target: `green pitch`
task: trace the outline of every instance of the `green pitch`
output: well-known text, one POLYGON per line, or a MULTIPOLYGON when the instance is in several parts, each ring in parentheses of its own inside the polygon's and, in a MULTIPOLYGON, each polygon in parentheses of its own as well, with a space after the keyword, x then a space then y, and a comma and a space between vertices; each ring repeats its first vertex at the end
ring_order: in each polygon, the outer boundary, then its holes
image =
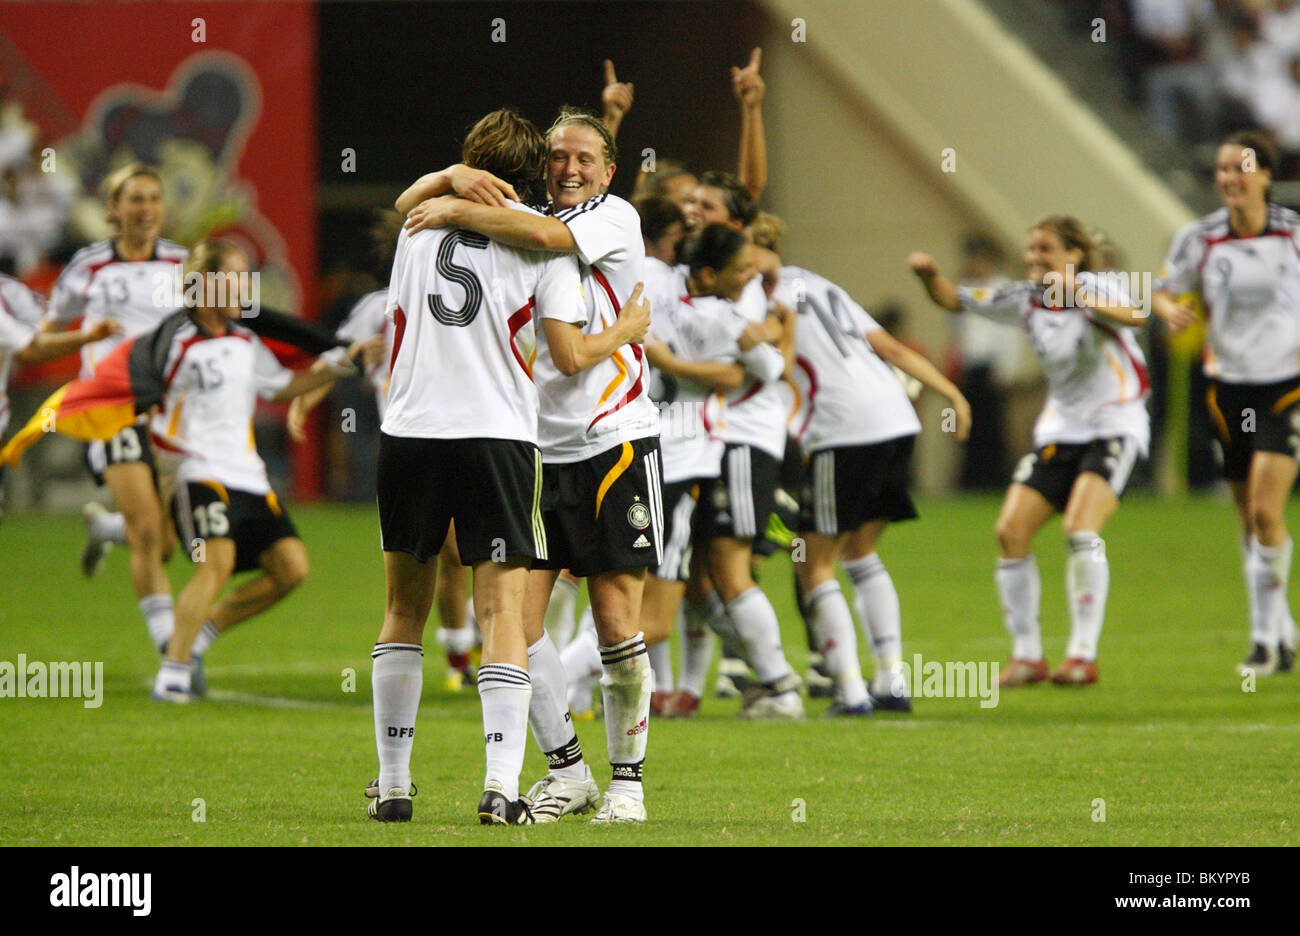
MULTIPOLYGON (((8 517, 0 528, 0 661, 103 661, 105 690, 98 709, 73 700, 1 698, 0 844, 1013 844, 1296 844, 1300 836, 1294 805, 1300 798, 1300 673, 1273 677, 1246 692, 1233 667, 1247 650, 1244 595, 1230 506, 1222 501, 1162 502, 1133 497, 1106 532, 1112 582, 1098 685, 1084 690, 1039 686, 1002 693, 995 708, 980 707, 978 698, 917 700, 915 714, 850 721, 822 719, 825 701, 810 702, 807 723, 739 723, 736 703, 707 699, 700 717, 688 722, 652 721, 646 778, 649 825, 595 829, 579 818, 528 829, 479 827, 474 816, 482 775, 481 725, 476 693, 441 691, 444 662, 431 634, 412 770, 420 791, 410 825, 384 826, 366 820, 362 788, 376 773, 369 690, 369 649, 381 621, 384 587, 374 510, 325 507, 294 511, 314 564, 308 582, 280 608, 227 634, 208 655, 208 679, 217 698, 185 708, 153 704, 147 694, 156 664, 130 588, 125 550, 114 551, 97 581, 84 581, 76 569, 82 526, 77 518, 8 517)), ((922 502, 923 520, 888 532, 881 551, 901 594, 907 660, 1002 662, 1009 651, 992 582, 994 499, 922 502)), ((1051 524, 1038 542, 1047 658, 1059 662, 1067 633, 1059 526, 1051 524)), ((802 670, 807 648, 791 596, 789 561, 780 556, 767 564, 762 579, 782 618, 787 652, 802 670)), ((603 725, 580 724, 581 743, 602 787, 608 782, 603 725)), ((524 771, 524 788, 545 772, 542 756, 530 748, 524 771)), ((187 563, 175 558, 170 569, 177 586, 188 578, 187 563)))

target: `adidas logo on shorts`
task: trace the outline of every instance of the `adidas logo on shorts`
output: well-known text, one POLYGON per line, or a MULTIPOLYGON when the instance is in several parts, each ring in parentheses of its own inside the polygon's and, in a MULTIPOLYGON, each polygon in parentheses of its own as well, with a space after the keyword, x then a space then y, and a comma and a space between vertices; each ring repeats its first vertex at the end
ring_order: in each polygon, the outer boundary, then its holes
POLYGON ((633 548, 643 548, 648 547, 651 545, 647 538, 643 535, 640 535, 633 543, 633 548))

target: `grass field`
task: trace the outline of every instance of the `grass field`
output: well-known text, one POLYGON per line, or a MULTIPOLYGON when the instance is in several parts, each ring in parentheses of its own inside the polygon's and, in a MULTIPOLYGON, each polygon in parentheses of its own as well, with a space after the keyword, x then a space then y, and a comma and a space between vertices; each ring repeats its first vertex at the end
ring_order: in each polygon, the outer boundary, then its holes
MULTIPOLYGON (((651 822, 641 827, 596 828, 581 820, 528 829, 482 828, 474 822, 483 764, 478 696, 441 692, 443 655, 430 645, 413 767, 419 789, 413 823, 390 827, 365 820, 362 787, 376 772, 367 654, 381 622, 384 586, 373 508, 300 507, 294 515, 313 559, 312 576, 284 605, 228 634, 209 652, 207 676, 217 698, 187 707, 159 706, 147 698, 156 664, 131 592, 124 549, 110 554, 103 575, 89 583, 76 572, 82 529, 77 517, 11 516, 0 527, 0 659, 104 661, 103 706, 88 710, 80 700, 0 699, 0 844, 1145 844, 1279 844, 1300 842, 1300 674, 1273 677, 1246 693, 1233 667, 1247 649, 1243 588, 1230 506, 1215 500, 1164 502, 1132 497, 1106 532, 1113 576, 1098 686, 1083 690, 1041 686, 1003 693, 994 709, 970 699, 918 700, 915 713, 847 722, 820 718, 826 702, 812 701, 805 724, 737 722, 738 703, 709 700, 693 722, 653 721, 645 780, 651 822), (345 668, 356 669, 355 692, 343 692, 345 668)), ((905 653, 931 660, 1004 661, 1008 648, 992 583, 994 499, 922 501, 923 520, 889 532, 881 550, 902 598, 905 653)), ((1063 589, 1064 550, 1054 523, 1038 543, 1048 661, 1060 660, 1067 628, 1063 589)), ((783 623, 788 654, 802 670, 807 647, 791 597, 788 561, 778 556, 762 576, 783 623)), ((580 739, 602 785, 608 780, 603 725, 579 725, 580 739)), ((543 757, 530 748, 523 778, 525 788, 545 771, 543 757)), ((190 573, 175 559, 170 570, 178 586, 190 573)))

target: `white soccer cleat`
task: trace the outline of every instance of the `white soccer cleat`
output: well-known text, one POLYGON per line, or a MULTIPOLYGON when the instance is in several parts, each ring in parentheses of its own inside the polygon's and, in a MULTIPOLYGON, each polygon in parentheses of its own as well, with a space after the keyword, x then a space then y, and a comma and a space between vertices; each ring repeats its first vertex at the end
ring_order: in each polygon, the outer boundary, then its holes
POLYGON ((161 687, 156 687, 151 690, 150 699, 157 702, 166 702, 176 704, 188 704, 193 700, 190 693, 182 688, 168 685, 161 687))
POLYGON ((86 526, 86 537, 81 556, 81 566, 84 577, 91 578, 99 573, 105 557, 112 548, 113 542, 100 539, 95 534, 96 523, 109 513, 103 505, 92 501, 83 506, 82 513, 86 526))
POLYGON ((604 800, 595 817, 591 820, 592 824, 608 824, 632 822, 645 822, 647 818, 644 802, 635 799, 629 795, 607 791, 604 796, 604 800))
POLYGON ((801 697, 796 691, 791 690, 786 692, 764 694, 756 698, 738 713, 738 718, 754 720, 797 720, 806 717, 801 697))
POLYGON ((533 804, 532 811, 535 823, 539 824, 556 822, 568 814, 578 815, 596 808, 600 803, 600 791, 592 775, 589 767, 584 764, 585 777, 579 780, 549 774, 531 787, 527 797, 533 804))

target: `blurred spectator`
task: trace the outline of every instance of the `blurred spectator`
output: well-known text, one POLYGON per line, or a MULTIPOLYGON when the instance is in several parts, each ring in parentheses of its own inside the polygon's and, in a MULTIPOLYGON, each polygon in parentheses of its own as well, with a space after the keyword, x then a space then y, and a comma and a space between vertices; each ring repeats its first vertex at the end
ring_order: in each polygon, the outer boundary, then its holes
POLYGON ((1146 67, 1144 78, 1145 98, 1148 118, 1158 131, 1171 138, 1202 139, 1210 133, 1200 122, 1213 110, 1216 97, 1215 72, 1201 54, 1203 35, 1214 20, 1215 6, 1212 0, 1131 0, 1132 23, 1146 67))

